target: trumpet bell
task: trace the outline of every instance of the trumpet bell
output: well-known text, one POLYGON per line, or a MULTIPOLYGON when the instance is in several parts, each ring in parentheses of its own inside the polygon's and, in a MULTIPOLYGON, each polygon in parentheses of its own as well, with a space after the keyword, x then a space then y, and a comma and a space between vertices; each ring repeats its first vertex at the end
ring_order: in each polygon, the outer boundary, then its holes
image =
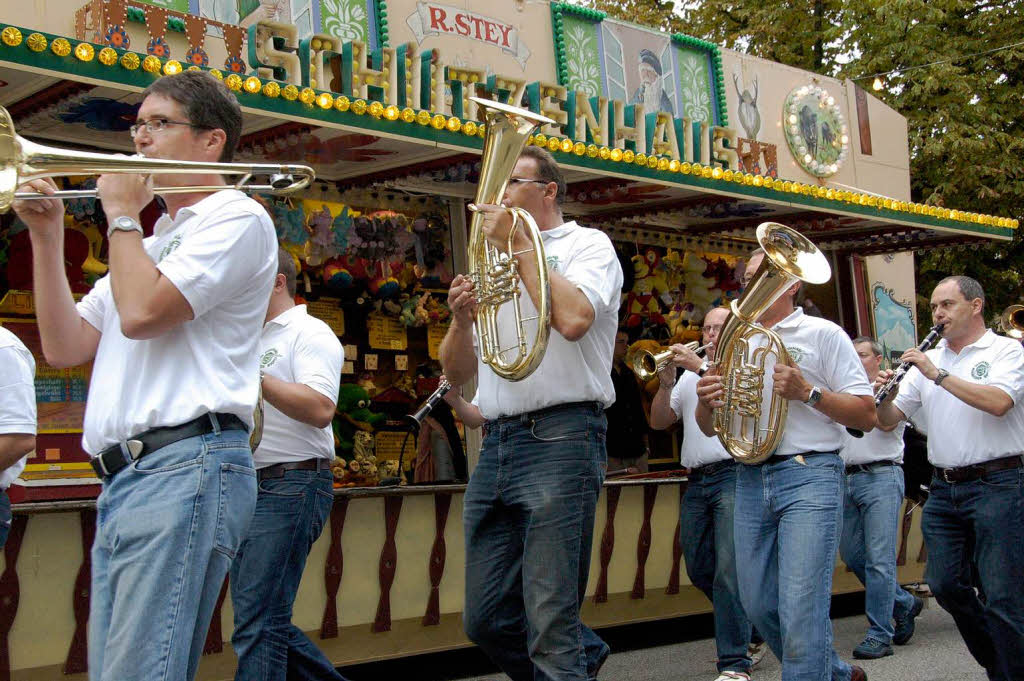
POLYGON ((1024 305, 1017 304, 1013 304, 1004 309, 997 321, 998 328, 1008 337, 1018 340, 1024 339, 1024 305))

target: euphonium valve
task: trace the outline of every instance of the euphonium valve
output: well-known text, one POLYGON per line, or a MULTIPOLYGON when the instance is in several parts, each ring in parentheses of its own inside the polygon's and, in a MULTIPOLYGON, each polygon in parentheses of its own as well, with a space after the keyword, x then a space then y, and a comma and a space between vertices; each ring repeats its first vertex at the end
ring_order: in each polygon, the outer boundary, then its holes
MULTIPOLYGON (((543 358, 550 329, 550 288, 541 231, 529 213, 519 208, 506 208, 513 220, 505 249, 500 249, 488 243, 482 228, 483 214, 474 211, 470 226, 468 264, 469 276, 474 282, 477 305, 476 327, 481 360, 500 376, 511 381, 521 380, 533 373, 543 358), (536 268, 539 293, 535 315, 523 316, 518 265, 512 246, 517 229, 526 230, 532 245, 532 266, 536 268), (507 304, 514 320, 515 338, 501 340, 498 331, 498 315, 507 304), (536 321, 536 329, 530 340, 525 322, 536 321)), ((513 169, 532 132, 539 126, 553 121, 530 111, 494 101, 470 97, 486 114, 486 130, 475 204, 500 205, 513 169)))
POLYGON ((831 269, 826 258, 814 244, 794 230, 781 224, 768 222, 758 226, 756 235, 765 256, 741 297, 732 303, 730 314, 724 325, 717 344, 716 363, 723 378, 723 406, 715 410, 713 424, 720 441, 733 458, 743 463, 756 464, 770 457, 780 443, 788 412, 788 402, 772 392, 766 394, 765 377, 776 363, 790 363, 790 357, 779 335, 756 322, 797 280, 817 285, 830 279, 831 269))

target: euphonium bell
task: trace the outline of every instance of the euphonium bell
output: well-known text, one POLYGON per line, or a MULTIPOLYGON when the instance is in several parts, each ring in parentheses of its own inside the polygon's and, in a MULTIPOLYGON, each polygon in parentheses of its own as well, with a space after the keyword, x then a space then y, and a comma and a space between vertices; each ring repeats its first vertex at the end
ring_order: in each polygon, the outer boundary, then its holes
MULTIPOLYGON (((541 231, 529 213, 519 208, 506 208, 514 220, 505 249, 499 249, 488 243, 482 228, 483 214, 473 212, 470 228, 468 263, 469 276, 474 282, 477 301, 476 327, 481 360, 502 378, 513 381, 523 380, 538 367, 546 349, 550 326, 550 288, 541 231), (524 317, 521 308, 518 263, 512 250, 513 239, 517 229, 526 229, 530 238, 540 291, 536 316, 524 317), (507 302, 514 313, 516 336, 512 345, 502 347, 498 332, 498 312, 507 302), (532 344, 527 337, 524 322, 535 320, 537 325, 532 344)), ((500 205, 513 169, 532 132, 539 126, 553 121, 530 111, 491 100, 469 97, 486 113, 486 129, 475 204, 500 205)))
POLYGON ((765 414, 765 375, 777 363, 790 363, 790 356, 777 333, 758 324, 757 319, 797 281, 820 285, 830 279, 831 269, 826 258, 814 244, 794 230, 781 224, 768 222, 758 226, 756 235, 765 256, 740 298, 733 302, 717 344, 716 363, 723 378, 724 405, 714 411, 713 424, 720 441, 733 458, 743 463, 756 464, 770 457, 780 443, 788 412, 788 402, 771 392, 769 408, 765 414), (765 336, 765 342, 754 342, 756 336, 765 336))
POLYGON ((1013 304, 1004 309, 996 321, 996 325, 999 331, 1008 337, 1018 340, 1024 338, 1024 305, 1017 304, 1013 304))
MULTIPOLYGON (((665 348, 656 353, 646 350, 640 350, 633 357, 631 364, 632 369, 640 381, 645 383, 655 378, 658 373, 670 363, 674 353, 670 348, 665 348)), ((688 349, 698 352, 709 346, 699 346, 695 340, 684 344, 688 349)))

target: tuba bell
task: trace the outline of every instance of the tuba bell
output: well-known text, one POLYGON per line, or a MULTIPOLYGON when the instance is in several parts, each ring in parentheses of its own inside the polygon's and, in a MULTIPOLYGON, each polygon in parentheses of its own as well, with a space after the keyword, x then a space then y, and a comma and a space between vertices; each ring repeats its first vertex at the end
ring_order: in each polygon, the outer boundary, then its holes
POLYGON ((1018 304, 1014 304, 1005 308, 996 321, 995 325, 999 331, 1008 337, 1018 340, 1024 339, 1024 305, 1018 304))
POLYGON ((723 379, 724 405, 713 412, 713 425, 719 440, 733 458, 742 463, 756 464, 770 457, 780 443, 788 412, 788 401, 771 392, 769 407, 765 411, 765 376, 776 363, 790 363, 790 356, 777 333, 757 323, 757 319, 798 280, 813 284, 825 283, 831 276, 831 269, 826 258, 814 244, 793 229, 777 223, 767 222, 758 226, 756 235, 765 256, 740 298, 734 301, 719 338, 715 360, 723 379), (754 340, 763 335, 764 341, 754 340))
MULTIPOLYGON (((473 212, 470 227, 468 263, 469 276, 474 283, 477 302, 476 328, 481 358, 494 372, 506 380, 517 381, 526 378, 539 366, 545 352, 550 328, 550 288, 541 231, 530 214, 521 208, 505 208, 514 218, 504 251, 488 243, 482 228, 483 214, 473 212), (526 229, 532 243, 533 263, 537 270, 540 291, 536 315, 524 318, 521 306, 520 276, 512 245, 516 229, 526 229), (516 339, 507 347, 503 347, 498 332, 498 313, 506 303, 510 305, 515 319, 516 339), (535 320, 537 325, 532 344, 527 336, 524 323, 535 320)), ((513 169, 532 132, 539 126, 554 121, 527 110, 494 101, 470 97, 485 113, 486 127, 478 186, 475 199, 476 204, 500 205, 513 169)))

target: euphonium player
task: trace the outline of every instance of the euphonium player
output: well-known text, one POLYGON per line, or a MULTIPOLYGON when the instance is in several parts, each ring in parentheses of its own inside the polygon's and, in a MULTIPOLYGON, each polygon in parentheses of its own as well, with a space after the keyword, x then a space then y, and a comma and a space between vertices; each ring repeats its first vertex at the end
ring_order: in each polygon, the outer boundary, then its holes
MULTIPOLYGON (((256 500, 256 479, 248 440, 259 388, 258 344, 277 265, 276 233, 268 214, 257 202, 235 190, 170 194, 152 237, 144 238, 139 215, 154 197, 146 176, 110 173, 99 177, 96 187, 108 222, 110 272, 76 305, 66 280, 63 255, 63 205, 54 199, 14 201, 14 208, 30 230, 38 323, 45 357, 52 366, 67 367, 94 361, 83 427, 83 445, 103 482, 93 546, 89 632, 89 668, 92 681, 179 681, 194 678, 215 603, 232 559, 250 523, 256 500)), ((146 157, 215 163, 230 161, 240 134, 243 113, 227 86, 206 73, 188 71, 154 81, 145 92, 131 132, 137 151, 146 157)), ((160 186, 224 185, 221 175, 160 174, 160 186)), ((53 193, 53 182, 35 179, 23 189, 53 193)))
MULTIPOLYGON (((765 381, 778 396, 791 402, 781 441, 775 453, 759 465, 741 465, 737 474, 734 530, 740 598, 747 615, 781 661, 783 681, 864 681, 865 671, 840 660, 833 647, 829 613, 833 572, 843 507, 843 464, 838 453, 847 437, 843 425, 870 431, 875 421, 873 393, 851 340, 839 326, 822 318, 808 316, 793 303, 802 283, 794 283, 757 321, 779 334, 795 365, 775 364, 773 373, 765 381)), ((705 435, 714 435, 712 410, 722 406, 722 377, 710 371, 698 381, 697 421, 705 435)), ((753 275, 765 255, 759 249, 748 259, 745 277, 753 275)))
MULTIPOLYGON (((921 523, 928 556, 925 578, 940 605, 951 613, 969 650, 993 681, 1019 681, 1024 678, 1024 469, 1021 462, 1024 448, 1024 351, 1018 341, 995 334, 984 325, 985 292, 977 281, 964 275, 942 279, 931 294, 932 321, 944 324, 943 339, 925 354, 913 347, 900 358, 914 365, 900 386, 877 408, 880 425, 892 425, 921 411, 928 428, 928 458, 935 469, 921 523)), ((883 384, 894 372, 882 372, 875 383, 883 384)))
MULTIPOLYGON (((622 275, 612 244, 605 233, 564 221, 561 209, 566 184, 552 156, 533 146, 525 148, 512 172, 503 203, 529 211, 542 231, 551 288, 551 334, 540 368, 521 381, 503 380, 477 358, 473 321, 477 303, 472 281, 463 275, 453 279, 448 298, 454 318, 439 352, 445 375, 455 387, 478 375, 479 387, 475 401, 486 421, 483 445, 464 498, 466 573, 464 624, 467 634, 515 681, 585 681, 595 677, 609 650, 607 645, 579 620, 587 582, 595 512, 606 464, 604 409, 615 400, 610 375, 622 275)), ((530 243, 520 232, 515 257, 521 261, 524 316, 531 316, 538 294, 530 243)), ((511 223, 506 210, 495 206, 479 206, 486 216, 484 231, 491 242, 503 248, 511 223)), ((509 337, 512 321, 503 306, 497 324, 509 337)))

